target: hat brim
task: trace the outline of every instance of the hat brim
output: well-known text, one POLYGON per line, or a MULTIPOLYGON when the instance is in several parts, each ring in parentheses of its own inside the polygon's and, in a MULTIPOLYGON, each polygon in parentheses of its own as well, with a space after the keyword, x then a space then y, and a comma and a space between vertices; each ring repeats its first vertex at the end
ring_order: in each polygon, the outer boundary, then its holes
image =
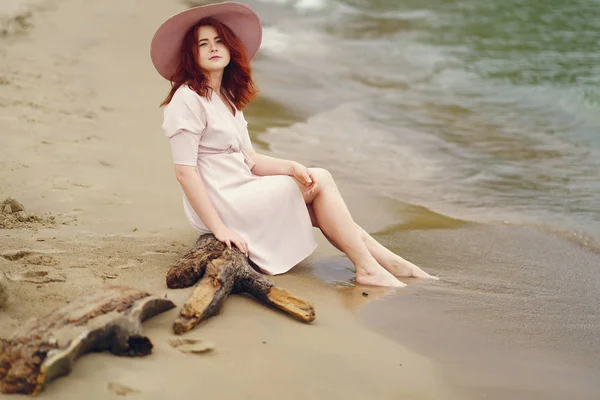
POLYGON ((152 39, 150 53, 153 64, 161 76, 168 80, 173 78, 179 66, 181 46, 185 35, 190 28, 203 18, 211 17, 228 26, 244 45, 249 59, 253 58, 259 49, 262 39, 262 26, 258 15, 247 5, 235 2, 225 2, 191 8, 172 16, 159 27, 152 39))

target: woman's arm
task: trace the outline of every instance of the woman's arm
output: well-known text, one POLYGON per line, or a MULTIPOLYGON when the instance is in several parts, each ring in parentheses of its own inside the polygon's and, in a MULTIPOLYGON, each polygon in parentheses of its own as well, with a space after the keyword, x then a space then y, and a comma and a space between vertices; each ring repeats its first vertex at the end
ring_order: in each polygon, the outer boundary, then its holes
POLYGON ((245 241, 223 223, 207 193, 205 186, 197 172, 196 167, 176 164, 175 167, 175 175, 193 209, 202 220, 207 227, 215 236, 219 240, 225 243, 231 248, 231 243, 235 244, 248 257, 248 247, 245 241))
POLYGON ((276 158, 256 153, 254 150, 249 150, 248 154, 255 164, 251 172, 258 176, 281 175, 288 175, 292 177, 302 184, 306 186, 305 195, 311 195, 319 184, 314 178, 310 171, 304 166, 298 162, 276 158))
POLYGON ((193 209, 202 220, 207 227, 213 232, 223 227, 224 225, 209 197, 204 184, 197 172, 195 167, 183 165, 175 165, 175 175, 193 209))
POLYGON ((259 154, 252 150, 248 151, 250 157, 254 161, 255 165, 252 169, 252 172, 256 175, 262 176, 277 175, 292 175, 294 167, 300 164, 293 161, 281 159, 259 154))

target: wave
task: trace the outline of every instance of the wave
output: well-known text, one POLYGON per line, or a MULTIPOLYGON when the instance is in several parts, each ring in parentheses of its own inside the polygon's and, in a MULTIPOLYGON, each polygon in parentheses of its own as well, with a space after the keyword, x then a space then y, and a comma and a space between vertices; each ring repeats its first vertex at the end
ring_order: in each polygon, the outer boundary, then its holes
POLYGON ((541 231, 564 239, 584 249, 596 254, 600 254, 600 239, 589 234, 572 230, 567 230, 559 228, 548 226, 538 226, 537 229, 541 231))
POLYGON ((439 213, 425 207, 396 200, 396 213, 401 216, 402 222, 391 225, 377 232, 379 234, 391 234, 396 232, 413 230, 448 229, 456 229, 475 224, 475 222, 461 219, 454 218, 450 216, 439 213))
POLYGON ((259 0, 262 2, 278 4, 290 4, 298 10, 303 11, 317 11, 321 10, 327 6, 327 0, 259 0))

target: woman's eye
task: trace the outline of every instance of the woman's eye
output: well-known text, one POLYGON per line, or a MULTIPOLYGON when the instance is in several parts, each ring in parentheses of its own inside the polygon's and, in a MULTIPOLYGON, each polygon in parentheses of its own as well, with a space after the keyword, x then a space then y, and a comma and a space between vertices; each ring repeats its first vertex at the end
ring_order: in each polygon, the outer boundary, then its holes
POLYGON ((205 41, 204 43, 202 43, 198 46, 202 47, 206 45, 205 41))
POLYGON ((221 43, 222 42, 221 39, 217 39, 216 42, 217 43, 221 43))

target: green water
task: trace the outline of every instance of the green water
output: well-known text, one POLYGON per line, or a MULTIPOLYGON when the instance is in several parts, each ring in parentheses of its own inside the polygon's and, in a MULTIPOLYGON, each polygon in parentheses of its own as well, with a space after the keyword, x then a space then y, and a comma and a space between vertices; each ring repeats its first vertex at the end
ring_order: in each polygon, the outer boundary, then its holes
MULTIPOLYGON (((305 126, 307 136, 322 138, 322 148, 310 148, 311 154, 332 152, 326 146, 332 131, 344 129, 344 146, 360 147, 366 157, 399 160, 395 165, 371 164, 353 172, 378 186, 378 190, 394 198, 427 207, 454 217, 482 221, 505 221, 538 225, 600 237, 600 6, 598 0, 556 1, 401 1, 318 0, 255 2, 266 24, 265 43, 257 65, 265 74, 265 86, 287 88, 276 94, 286 107, 300 107, 308 115, 322 114, 332 125, 305 126), (362 145, 368 134, 369 146, 362 145), (274 78, 285 82, 272 84, 274 78)), ((355 163, 349 150, 347 162, 355 163)))
MULTIPOLYGON (((398 1, 345 2, 361 12, 336 19, 337 33, 361 42, 364 49, 370 44, 377 59, 386 68, 368 70, 367 74, 378 77, 380 87, 390 87, 393 92, 385 95, 386 107, 375 101, 380 111, 376 118, 389 125, 409 127, 419 135, 440 139, 436 149, 428 150, 428 156, 441 158, 448 171, 440 177, 453 185, 457 204, 481 215, 487 214, 493 209, 515 220, 562 226, 566 229, 582 229, 595 235, 600 232, 600 167, 600 3, 594 0, 564 1, 468 1, 455 2, 439 1, 398 1)), ((419 138, 411 141, 418 148, 419 138)))

